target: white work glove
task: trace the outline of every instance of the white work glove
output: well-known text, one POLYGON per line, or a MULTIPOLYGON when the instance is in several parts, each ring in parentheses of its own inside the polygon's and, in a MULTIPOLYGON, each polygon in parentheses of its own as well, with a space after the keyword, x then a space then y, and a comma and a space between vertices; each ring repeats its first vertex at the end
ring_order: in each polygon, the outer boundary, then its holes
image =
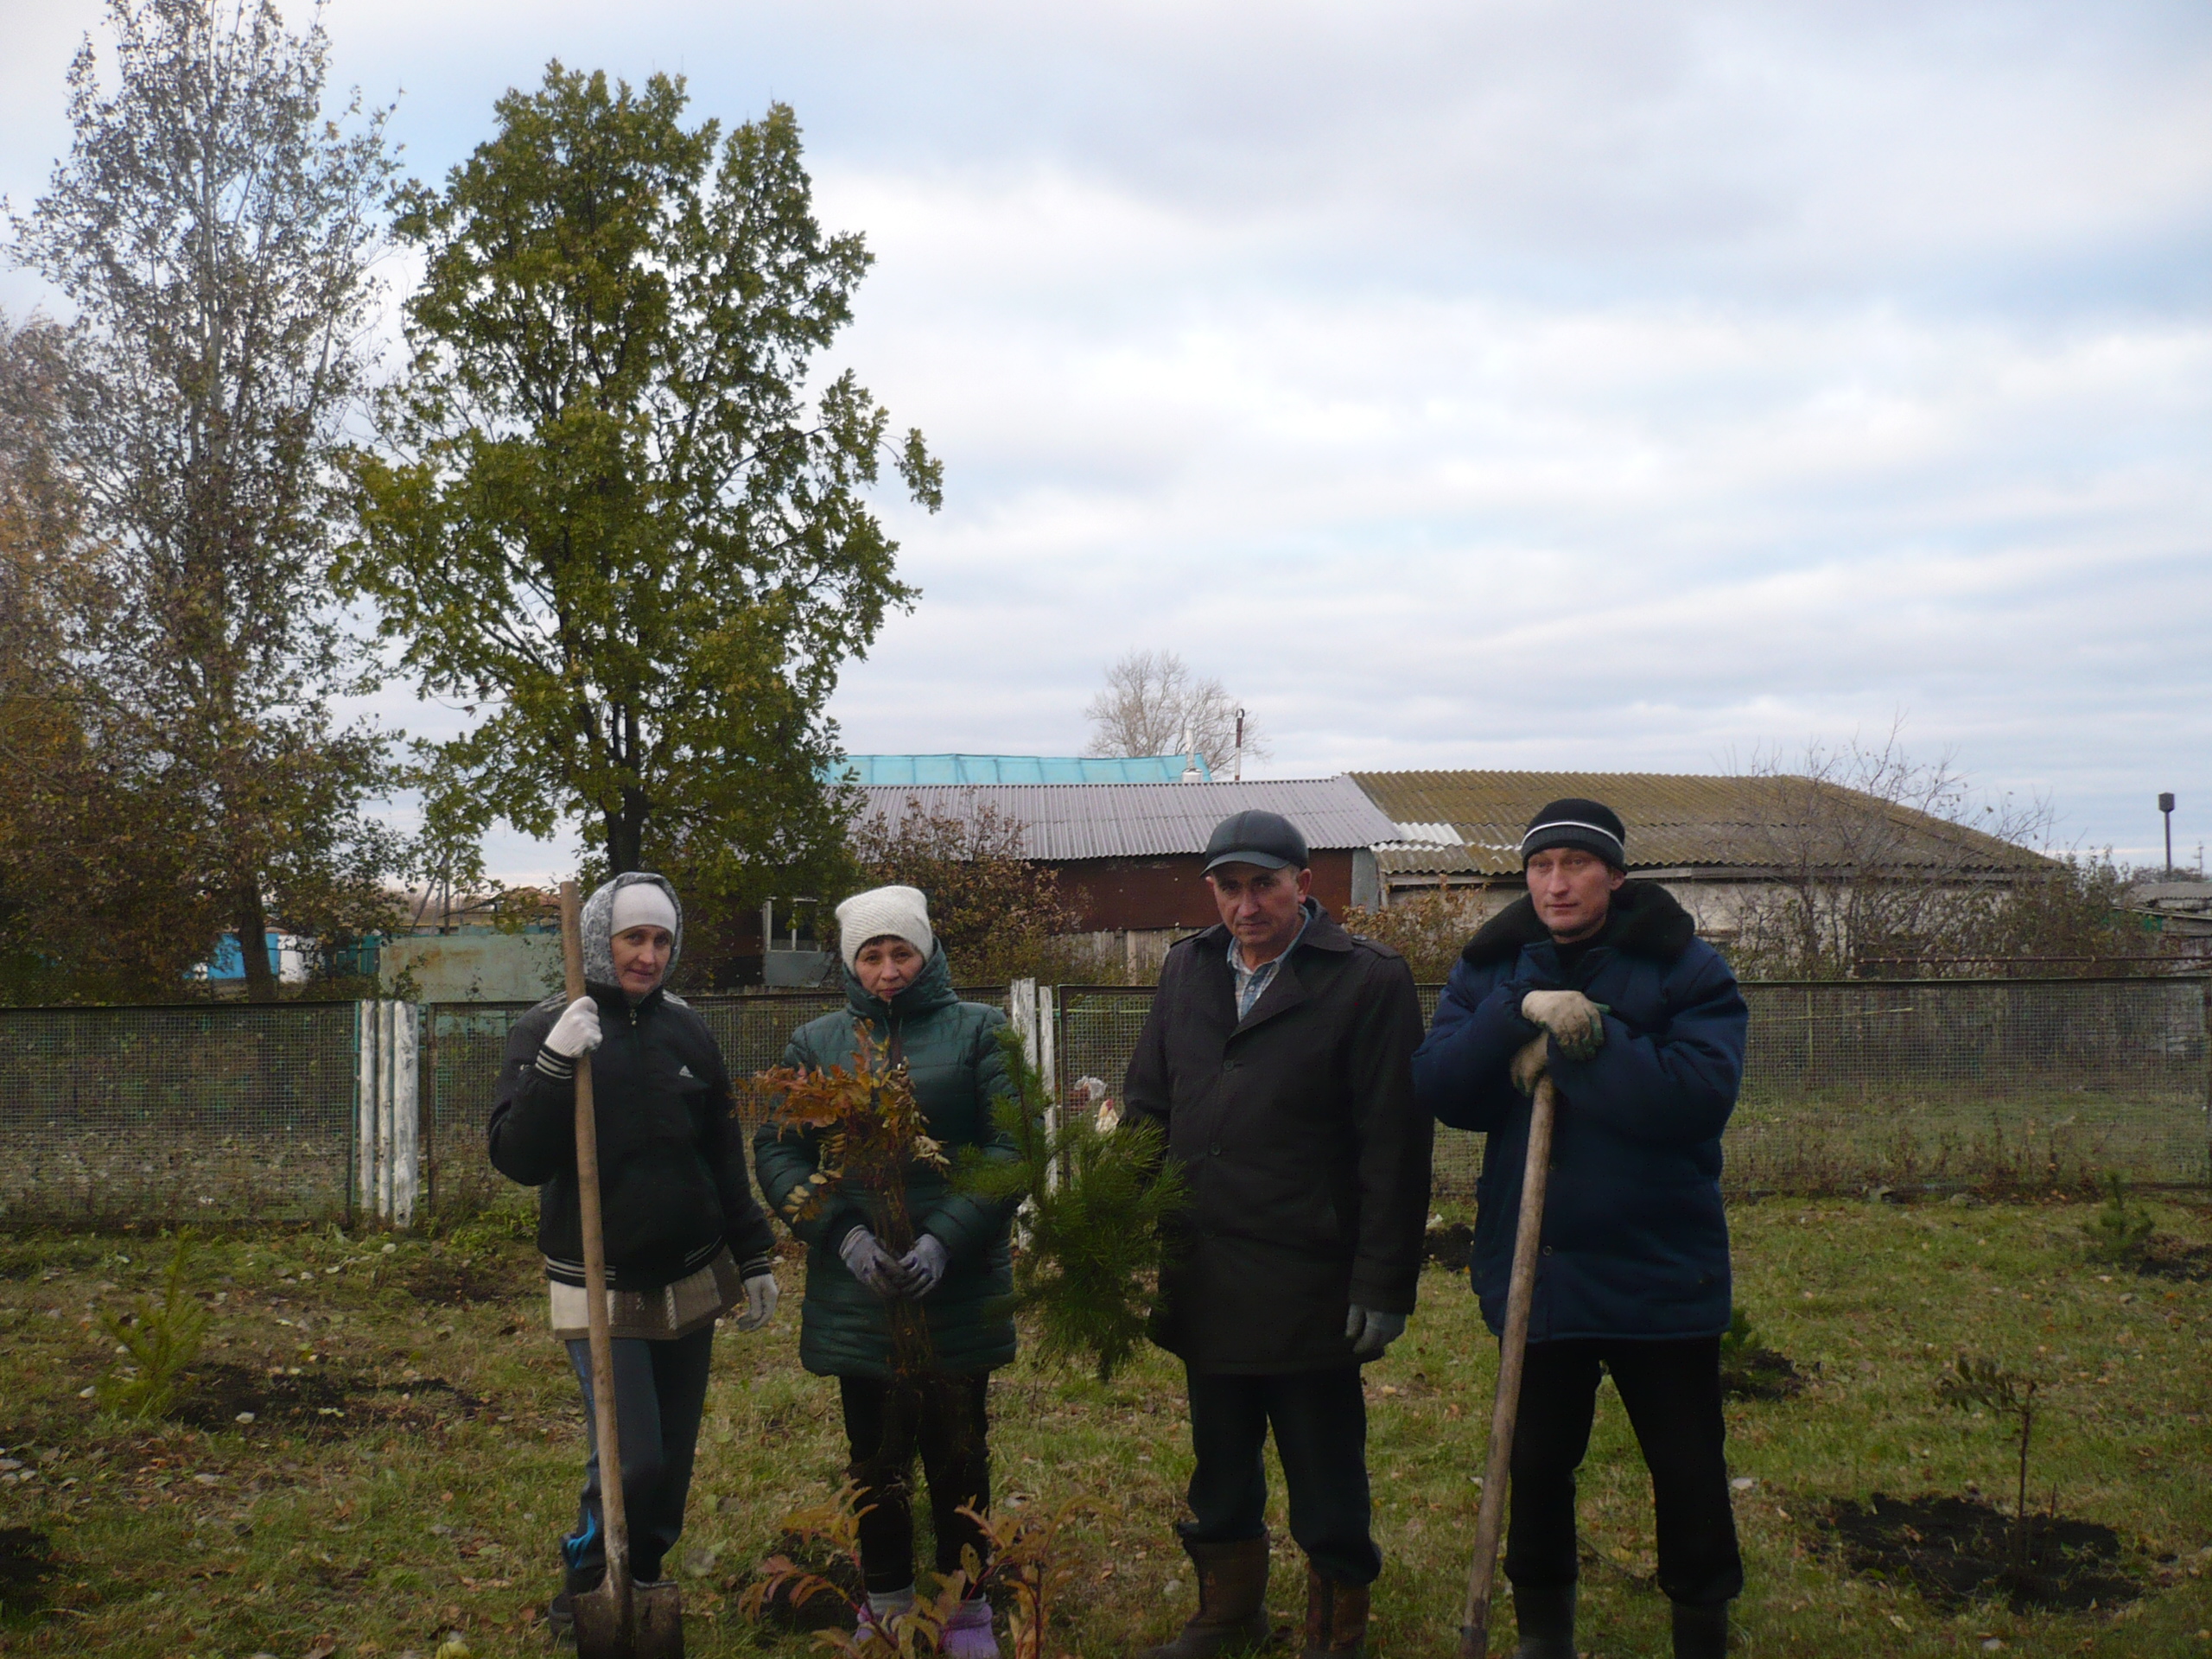
POLYGON ((1593 1002, 1578 990, 1542 991, 1529 991, 1522 1000, 1522 1017, 1543 1027, 1567 1059, 1584 1062, 1592 1058, 1604 1043, 1603 1005, 1593 1002))
POLYGON ((561 1058, 572 1061, 598 1047, 603 1039, 599 1009, 594 999, 588 995, 569 1003, 544 1039, 544 1046, 561 1058))
POLYGON ((1548 1073, 1549 1037, 1544 1033, 1539 1033, 1515 1053, 1510 1064, 1510 1077, 1515 1088, 1524 1096, 1533 1096, 1538 1084, 1548 1073))
POLYGON ((760 1272, 743 1279, 742 1283, 747 1302, 747 1312, 735 1318, 735 1328, 741 1332, 750 1332, 762 1328, 772 1319, 779 1300, 779 1287, 772 1272, 760 1272))
POLYGON ((888 1301, 907 1293, 909 1285, 906 1271, 866 1226, 855 1226, 848 1233, 839 1247, 839 1255, 856 1280, 880 1299, 888 1301))
POLYGON ((911 1287, 908 1294, 917 1300, 925 1297, 934 1290, 941 1281, 946 1269, 948 1260, 946 1249, 935 1236, 925 1233, 918 1238, 914 1246, 899 1262, 899 1267, 907 1275, 911 1287))
POLYGON ((1380 1357, 1390 1344, 1404 1333, 1408 1316, 1370 1309, 1354 1304, 1349 1307, 1345 1332, 1346 1339, 1351 1342, 1353 1357, 1363 1360, 1380 1357))

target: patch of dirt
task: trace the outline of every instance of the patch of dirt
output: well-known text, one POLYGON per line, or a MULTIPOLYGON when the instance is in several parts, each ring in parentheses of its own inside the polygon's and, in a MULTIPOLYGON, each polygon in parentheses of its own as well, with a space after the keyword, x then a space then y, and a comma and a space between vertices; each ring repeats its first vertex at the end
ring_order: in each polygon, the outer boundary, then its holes
POLYGON ((819 1541, 785 1532, 769 1553, 782 1555, 832 1586, 837 1593, 819 1590, 801 1605, 794 1605, 787 1585, 764 1603, 759 1623, 766 1630, 802 1632, 850 1626, 853 1618, 852 1605, 866 1593, 859 1568, 848 1558, 826 1554, 819 1541))
POLYGON ((2196 1244, 2162 1233, 2151 1238, 2135 1269, 2141 1275, 2184 1282, 2198 1282, 2212 1280, 2212 1246, 2196 1244))
POLYGON ((303 1369, 299 1375, 257 1370, 238 1365, 220 1363, 194 1368, 184 1378, 174 1416, 185 1424, 210 1430, 280 1427, 316 1439, 336 1440, 374 1429, 427 1427, 448 1414, 431 1407, 424 1395, 448 1395, 460 1415, 474 1415, 490 1404, 435 1376, 402 1382, 303 1369), (251 1426, 237 1421, 241 1413, 253 1414, 251 1426))
POLYGON ((1724 1351, 1719 1373, 1724 1395, 1739 1399, 1772 1401, 1791 1398, 1804 1390, 1808 1380, 1789 1357, 1772 1349, 1762 1346, 1750 1346, 1732 1354, 1724 1351))
POLYGON ((2028 1560, 2024 1568, 2015 1562, 2012 1516, 1982 1500, 1940 1494, 1898 1499, 1878 1492, 1866 1503, 1847 1499, 1830 1505, 1817 1524, 1833 1535, 1847 1565, 1853 1572, 1911 1583, 1930 1603, 1948 1606, 1981 1598, 2003 1598, 2015 1612, 2113 1608, 2141 1595, 2143 1586, 2126 1571, 2123 1540, 2111 1527, 2060 1516, 2031 1515, 2028 1560))
POLYGON ((0 1528, 0 1612, 18 1613, 35 1611, 48 1599, 48 1585, 55 1567, 50 1541, 44 1534, 26 1527, 0 1528))
POLYGON ((508 1301, 527 1293, 528 1285, 512 1262, 463 1257, 457 1260, 432 1260, 411 1265, 395 1283, 420 1302, 449 1306, 467 1306, 508 1301))
POLYGON ((1454 1272, 1466 1272, 1469 1268, 1473 1237, 1473 1229, 1462 1222, 1429 1227, 1425 1233, 1425 1259, 1454 1272))

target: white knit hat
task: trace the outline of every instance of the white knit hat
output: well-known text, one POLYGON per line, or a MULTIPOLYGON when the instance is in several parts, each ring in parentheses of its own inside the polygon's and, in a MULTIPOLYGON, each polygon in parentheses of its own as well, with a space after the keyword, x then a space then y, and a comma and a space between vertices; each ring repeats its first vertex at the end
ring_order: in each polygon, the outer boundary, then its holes
POLYGON ((619 887, 613 897, 609 928, 610 936, 617 936, 632 928, 645 925, 657 926, 674 934, 679 926, 676 909, 668 893, 660 885, 652 882, 637 882, 619 887))
POLYGON ((872 889, 849 897, 836 906, 841 954, 848 970, 855 968, 859 950, 873 938, 896 937, 912 945, 925 959, 933 952, 935 941, 928 919, 925 894, 910 886, 893 885, 872 889))

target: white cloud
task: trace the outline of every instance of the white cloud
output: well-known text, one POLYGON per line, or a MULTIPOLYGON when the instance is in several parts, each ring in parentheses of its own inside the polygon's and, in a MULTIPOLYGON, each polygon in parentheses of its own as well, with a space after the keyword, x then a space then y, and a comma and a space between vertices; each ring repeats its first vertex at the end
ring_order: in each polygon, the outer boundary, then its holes
MULTIPOLYGON (((341 3, 330 13, 339 79, 402 101, 410 169, 435 176, 488 131, 492 99, 545 61, 689 74, 697 111, 740 119, 786 97, 806 125, 824 221, 864 230, 880 258, 836 353, 948 460, 946 512, 887 506, 925 597, 849 676, 836 706, 855 748, 1071 748, 1100 666, 1129 645, 1173 645, 1245 696, 1274 735, 1278 773, 1357 765, 1541 764, 1713 768, 1760 747, 1882 728, 1903 708, 1916 746, 1950 750, 1988 786, 2050 793, 2076 834, 2150 849, 2160 787, 2212 821, 2205 659, 2212 507, 2212 17, 2184 0, 1916 0, 1338 5, 1144 3, 1073 10, 988 3, 643 5, 341 3)), ((24 204, 61 141, 60 69, 95 8, 71 0, 15 34, 0 79, 0 185, 24 204)))

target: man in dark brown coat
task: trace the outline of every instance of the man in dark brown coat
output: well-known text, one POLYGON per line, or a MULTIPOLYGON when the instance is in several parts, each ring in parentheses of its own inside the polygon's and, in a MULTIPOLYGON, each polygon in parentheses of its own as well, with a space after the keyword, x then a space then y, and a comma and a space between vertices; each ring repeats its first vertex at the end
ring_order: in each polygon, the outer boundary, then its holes
POLYGON ((1126 1105, 1160 1124, 1191 1192, 1161 1279, 1154 1337, 1185 1363, 1196 1464, 1187 1497, 1195 1518, 1179 1528, 1198 1577, 1200 1607, 1179 1635, 1144 1659, 1199 1659, 1267 1638, 1264 1443, 1272 1426, 1288 1489, 1291 1533, 1308 1557, 1307 1659, 1353 1659, 1363 1651, 1370 1589, 1382 1562, 1370 1533, 1361 1366, 1402 1332, 1416 1297, 1429 1186, 1431 1123, 1414 1101, 1410 1062, 1423 1030, 1411 973, 1394 950, 1347 933, 1313 900, 1306 841, 1282 817, 1255 810, 1227 818, 1212 835, 1205 874, 1223 922, 1173 947, 1127 1076, 1126 1105))

